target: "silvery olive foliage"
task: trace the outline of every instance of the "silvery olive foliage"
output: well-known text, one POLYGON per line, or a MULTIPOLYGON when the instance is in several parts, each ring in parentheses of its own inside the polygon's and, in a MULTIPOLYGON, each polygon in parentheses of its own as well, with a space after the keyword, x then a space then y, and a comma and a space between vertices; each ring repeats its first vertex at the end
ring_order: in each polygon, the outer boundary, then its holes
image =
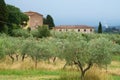
POLYGON ((21 58, 24 62, 24 60, 26 56, 31 58, 35 63, 35 67, 37 67, 37 65, 38 61, 45 60, 47 60, 51 58, 56 57, 66 61, 66 63, 73 65, 77 65, 79 68, 82 74, 81 75, 81 79, 84 80, 84 76, 86 72, 87 71, 95 64, 101 67, 101 66, 105 66, 111 63, 112 59, 112 55, 119 54, 120 52, 119 47, 120 49, 120 44, 119 46, 120 40, 120 35, 116 34, 84 34, 73 32, 59 32, 51 31, 51 35, 50 37, 42 38, 38 38, 32 37, 32 36, 27 38, 21 37, 11 37, 6 35, 0 34, 0 58, 3 58, 4 56, 8 56, 13 60, 11 61, 15 61, 15 57, 13 55, 19 56, 18 55, 22 56, 21 58))

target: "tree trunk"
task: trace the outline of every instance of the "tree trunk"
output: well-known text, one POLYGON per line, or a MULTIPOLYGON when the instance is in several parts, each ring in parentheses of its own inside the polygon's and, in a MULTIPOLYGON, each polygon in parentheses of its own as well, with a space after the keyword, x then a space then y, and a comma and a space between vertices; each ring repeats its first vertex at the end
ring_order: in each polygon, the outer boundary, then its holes
POLYGON ((35 69, 37 69, 37 56, 35 59, 35 69))
POLYGON ((87 71, 91 68, 92 64, 93 63, 89 62, 87 67, 84 69, 80 61, 78 61, 78 65, 81 71, 81 80, 85 80, 85 75, 86 71, 87 71))
POLYGON ((24 53, 22 56, 22 61, 24 61, 25 55, 24 53))
POLYGON ((25 61, 23 60, 29 56, 25 54, 24 54, 22 56, 22 61, 25 61))
POLYGON ((63 65, 63 69, 65 69, 68 63, 66 62, 64 66, 63 65))
POLYGON ((84 80, 84 76, 81 75, 81 80, 84 80))
POLYGON ((37 59, 35 62, 35 69, 37 69, 37 59))
POLYGON ((20 55, 16 54, 16 59, 18 62, 18 58, 19 56, 20 55))
POLYGON ((108 66, 106 64, 106 74, 108 71, 108 66))
POLYGON ((81 71, 81 80, 85 80, 85 71, 81 71))
POLYGON ((10 53, 9 56, 11 58, 12 62, 13 65, 14 62, 14 58, 10 53))
POLYGON ((53 64, 55 62, 56 58, 55 56, 53 59, 53 64))

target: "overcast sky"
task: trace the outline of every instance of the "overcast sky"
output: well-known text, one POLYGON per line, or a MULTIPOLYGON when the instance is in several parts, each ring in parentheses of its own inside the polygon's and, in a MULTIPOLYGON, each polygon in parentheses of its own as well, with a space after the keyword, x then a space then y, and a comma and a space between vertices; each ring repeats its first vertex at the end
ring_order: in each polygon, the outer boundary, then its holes
POLYGON ((34 11, 43 14, 45 17, 48 14, 50 14, 54 19, 56 25, 78 25, 83 24, 87 25, 96 26, 98 25, 99 21, 101 21, 103 25, 120 25, 120 0, 6 0, 4 1, 8 4, 11 4, 15 6, 20 8, 23 12, 30 11, 34 11))

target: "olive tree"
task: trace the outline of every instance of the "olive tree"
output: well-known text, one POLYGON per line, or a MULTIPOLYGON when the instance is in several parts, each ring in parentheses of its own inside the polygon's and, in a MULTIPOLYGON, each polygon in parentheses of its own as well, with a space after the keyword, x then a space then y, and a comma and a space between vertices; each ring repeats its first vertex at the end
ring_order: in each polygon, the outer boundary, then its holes
POLYGON ((19 38, 7 37, 5 38, 4 39, 4 43, 3 41, 4 46, 4 50, 6 55, 7 55, 11 58, 12 62, 13 63, 15 59, 13 55, 16 55, 16 59, 18 60, 18 58, 21 48, 21 40, 19 38))
POLYGON ((114 45, 112 42, 104 38, 100 38, 96 39, 93 39, 89 41, 82 40, 76 41, 78 40, 69 42, 66 45, 65 43, 63 50, 64 48, 64 53, 62 54, 67 62, 69 63, 73 63, 77 65, 79 68, 81 72, 81 80, 84 80, 84 78, 86 71, 87 71, 94 65, 92 64, 96 64, 100 66, 101 65, 105 65, 110 63, 111 61, 111 53, 113 52, 112 49, 112 48, 114 45))
POLYGON ((4 39, 0 39, 0 59, 4 58, 5 57, 5 53, 4 48, 5 50, 4 45, 4 39))
POLYGON ((66 41, 63 39, 52 38, 48 39, 47 45, 49 52, 49 53, 51 56, 52 59, 53 57, 53 61, 54 63, 57 57, 61 58, 61 53, 63 53, 62 46, 63 48, 63 43, 66 41))
POLYGON ((50 57, 52 56, 50 55, 49 55, 47 47, 47 45, 44 40, 37 41, 33 40, 34 41, 30 41, 26 42, 25 46, 23 48, 22 53, 23 55, 27 55, 30 56, 35 63, 35 68, 37 68, 37 64, 39 60, 45 60, 49 58, 50 57))

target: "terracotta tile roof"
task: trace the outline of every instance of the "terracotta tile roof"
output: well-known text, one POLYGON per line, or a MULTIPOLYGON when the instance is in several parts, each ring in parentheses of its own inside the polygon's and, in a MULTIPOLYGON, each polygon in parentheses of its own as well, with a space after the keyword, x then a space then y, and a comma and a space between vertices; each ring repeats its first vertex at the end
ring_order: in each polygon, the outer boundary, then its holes
POLYGON ((59 26, 55 26, 54 29, 93 29, 95 28, 90 26, 84 25, 61 25, 59 26))
POLYGON ((42 14, 36 12, 30 11, 26 12, 23 12, 27 15, 30 16, 36 14, 43 16, 42 14))

